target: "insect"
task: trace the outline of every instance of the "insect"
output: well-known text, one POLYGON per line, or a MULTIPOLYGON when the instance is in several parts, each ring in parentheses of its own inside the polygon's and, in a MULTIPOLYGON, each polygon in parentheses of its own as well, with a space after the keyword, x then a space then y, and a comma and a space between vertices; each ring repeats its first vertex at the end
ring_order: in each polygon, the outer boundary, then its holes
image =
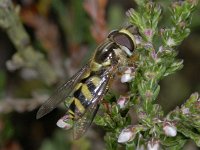
POLYGON ((100 104, 104 96, 108 90, 111 80, 116 73, 119 67, 127 65, 128 61, 127 61, 133 54, 134 49, 136 48, 136 44, 135 35, 128 30, 128 28, 117 30, 110 33, 103 43, 97 48, 91 60, 84 66, 69 80, 57 89, 53 95, 40 107, 37 113, 37 120, 50 112, 58 106, 61 102, 65 102, 67 109, 66 113, 61 121, 65 123, 65 126, 59 125, 68 129, 73 127, 74 133, 74 138, 77 139, 81 137, 87 130, 91 124, 98 110, 100 104))

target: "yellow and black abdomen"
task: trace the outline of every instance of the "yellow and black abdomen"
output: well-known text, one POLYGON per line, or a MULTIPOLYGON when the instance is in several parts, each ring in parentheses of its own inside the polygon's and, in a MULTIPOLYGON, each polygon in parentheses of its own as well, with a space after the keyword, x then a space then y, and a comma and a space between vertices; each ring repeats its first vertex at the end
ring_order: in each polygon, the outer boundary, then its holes
POLYGON ((93 71, 88 77, 81 80, 80 83, 78 83, 71 99, 71 104, 68 111, 70 114, 72 118, 81 117, 85 112, 85 111, 89 105, 90 105, 92 101, 95 96, 95 95, 99 89, 103 81, 101 77, 101 75, 97 74, 99 75, 94 74, 93 76, 93 71), (76 117, 75 115, 76 112, 76 117))

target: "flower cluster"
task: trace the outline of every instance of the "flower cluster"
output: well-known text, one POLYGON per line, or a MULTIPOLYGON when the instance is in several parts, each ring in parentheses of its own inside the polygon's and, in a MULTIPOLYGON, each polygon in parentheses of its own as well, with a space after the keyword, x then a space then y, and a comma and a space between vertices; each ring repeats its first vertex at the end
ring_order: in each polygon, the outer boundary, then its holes
POLYGON ((172 23, 166 27, 159 27, 158 25, 161 17, 162 8, 156 3, 145 0, 136 0, 138 6, 138 10, 131 9, 127 12, 130 22, 133 25, 138 29, 139 38, 135 52, 138 58, 135 63, 135 67, 127 67, 122 74, 121 78, 121 82, 124 83, 128 82, 130 89, 128 98, 123 96, 116 98, 116 96, 111 96, 107 99, 110 101, 109 110, 102 108, 105 112, 103 117, 99 116, 94 121, 99 125, 103 126, 110 132, 107 132, 105 138, 107 149, 117 149, 118 144, 126 146, 127 149, 140 149, 157 150, 161 148, 181 149, 185 143, 187 138, 194 140, 197 145, 200 146, 200 141, 199 137, 200 133, 200 103, 197 94, 193 94, 181 108, 177 108, 169 113, 165 116, 161 106, 155 103, 160 90, 159 82, 162 78, 175 72, 183 67, 183 60, 175 59, 178 53, 175 49, 190 33, 189 25, 191 20, 191 16, 192 12, 196 6, 197 2, 189 0, 174 2, 171 5, 169 12, 171 12, 168 22, 172 23), (117 98, 117 102, 112 100, 117 98), (198 133, 194 133, 193 131, 198 131, 198 133), (132 113, 136 111, 136 115, 132 113))

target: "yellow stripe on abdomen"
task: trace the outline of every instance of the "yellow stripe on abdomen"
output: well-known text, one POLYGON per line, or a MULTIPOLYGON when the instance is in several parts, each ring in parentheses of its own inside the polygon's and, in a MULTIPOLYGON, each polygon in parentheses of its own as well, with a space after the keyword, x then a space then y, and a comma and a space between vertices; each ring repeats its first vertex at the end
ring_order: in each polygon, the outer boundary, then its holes
POLYGON ((77 83, 77 84, 74 89, 76 89, 74 91, 78 90, 82 85, 82 83, 77 83))
POLYGON ((70 108, 68 111, 70 118, 74 118, 74 113, 70 108))
POLYGON ((79 112, 83 114, 85 112, 85 108, 84 107, 81 103, 79 99, 75 98, 74 99, 76 108, 80 111, 79 112))
POLYGON ((101 79, 99 77, 95 76, 91 78, 91 82, 96 86, 94 87, 98 87, 100 83, 101 79))
POLYGON ((86 84, 82 84, 81 91, 84 96, 86 99, 87 100, 91 100, 93 98, 92 94, 89 90, 87 85, 86 84))

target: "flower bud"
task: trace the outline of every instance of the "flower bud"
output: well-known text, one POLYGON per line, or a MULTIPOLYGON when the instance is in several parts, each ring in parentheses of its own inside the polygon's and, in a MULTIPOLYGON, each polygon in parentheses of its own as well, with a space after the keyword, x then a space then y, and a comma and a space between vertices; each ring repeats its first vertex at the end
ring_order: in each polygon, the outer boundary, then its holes
POLYGON ((158 49, 158 53, 162 53, 164 50, 163 46, 160 46, 158 49))
POLYGON ((147 149, 148 150, 159 150, 159 141, 154 139, 153 139, 149 141, 148 140, 147 149))
POLYGON ((136 149, 137 150, 145 150, 146 149, 144 145, 139 145, 141 146, 137 146, 136 149))
POLYGON ((167 45, 171 47, 171 46, 175 46, 176 44, 173 38, 169 38, 166 42, 167 45))
POLYGON ((56 125, 61 128, 68 130, 68 129, 72 128, 73 124, 73 121, 68 114, 64 116, 57 121, 56 125))
POLYGON ((126 13, 127 16, 129 17, 133 16, 131 15, 135 13, 135 10, 132 8, 130 8, 126 13))
POLYGON ((119 104, 120 109, 126 108, 125 107, 128 101, 129 97, 122 96, 121 95, 117 101, 118 106, 119 104))
POLYGON ((134 77, 134 69, 136 68, 132 67, 127 67, 123 73, 124 73, 121 77, 121 82, 123 83, 130 82, 134 77))
POLYGON ((142 43, 142 38, 140 36, 136 35, 134 35, 135 39, 136 46, 137 45, 138 45, 142 43))
POLYGON ((151 53, 152 58, 155 60, 158 58, 157 55, 156 51, 154 49, 151 53))
POLYGON ((187 115, 190 114, 190 109, 185 107, 182 107, 181 110, 183 115, 187 115))
POLYGON ((122 74, 121 81, 123 83, 129 82, 134 78, 129 74, 124 74, 123 76, 122 74))
POLYGON ((144 33, 147 37, 152 37, 154 33, 152 29, 146 29, 145 28, 144 33))
POLYGON ((198 0, 187 0, 187 2, 193 5, 197 5, 198 4, 198 0))
POLYGON ((166 136, 173 137, 175 137, 177 134, 177 129, 174 125, 169 122, 165 122, 164 126, 163 127, 164 132, 166 136))
POLYGON ((132 127, 128 127, 128 128, 123 129, 120 134, 118 138, 118 143, 125 143, 130 141, 134 139, 135 135, 135 132, 134 132, 132 127))

